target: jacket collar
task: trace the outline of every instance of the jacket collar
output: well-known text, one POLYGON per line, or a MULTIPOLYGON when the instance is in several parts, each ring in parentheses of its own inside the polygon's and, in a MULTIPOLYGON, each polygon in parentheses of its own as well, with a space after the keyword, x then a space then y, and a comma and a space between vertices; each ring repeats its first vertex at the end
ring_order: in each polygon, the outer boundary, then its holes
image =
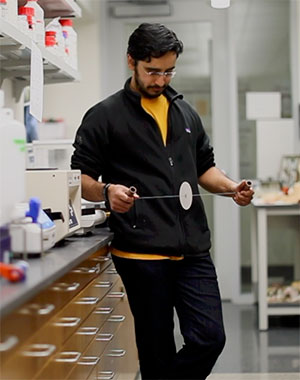
MULTIPOLYGON (((133 100, 140 103, 141 95, 137 92, 133 90, 132 89, 130 86, 131 77, 127 79, 125 83, 124 88, 126 95, 130 97, 133 100)), ((173 88, 171 86, 167 86, 163 93, 171 103, 177 99, 179 99, 177 98, 183 99, 183 95, 179 93, 173 88)))

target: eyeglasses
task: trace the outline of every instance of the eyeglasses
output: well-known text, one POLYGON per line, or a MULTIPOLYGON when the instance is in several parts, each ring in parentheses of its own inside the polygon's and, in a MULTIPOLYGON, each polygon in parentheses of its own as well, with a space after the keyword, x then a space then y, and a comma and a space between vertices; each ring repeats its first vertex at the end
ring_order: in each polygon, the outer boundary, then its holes
POLYGON ((176 75, 176 71, 168 71, 164 72, 154 71, 148 71, 144 70, 144 71, 148 76, 153 77, 159 77, 163 76, 167 78, 172 78, 176 75))

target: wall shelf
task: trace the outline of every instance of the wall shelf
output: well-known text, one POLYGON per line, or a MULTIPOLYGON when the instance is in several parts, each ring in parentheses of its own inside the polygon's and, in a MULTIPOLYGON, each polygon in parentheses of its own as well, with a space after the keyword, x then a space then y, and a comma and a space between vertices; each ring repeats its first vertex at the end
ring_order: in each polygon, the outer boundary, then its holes
MULTIPOLYGON (((44 10, 44 14, 45 18, 52 18, 60 16, 63 17, 81 17, 81 9, 76 2, 77 1, 71 0, 39 0, 39 4, 44 10)), ((18 5, 21 6, 25 5, 27 0, 18 0, 18 5)))
MULTIPOLYGON (((2 85, 3 80, 8 78, 13 80, 14 90, 14 97, 18 100, 24 87, 30 84, 30 62, 32 41, 30 37, 22 32, 14 25, 0 18, 0 57, 1 61, 0 80, 0 85, 2 85)), ((54 54, 46 48, 41 46, 40 49, 43 57, 44 73, 44 84, 78 81, 80 78, 79 73, 70 66, 60 57, 54 54)))

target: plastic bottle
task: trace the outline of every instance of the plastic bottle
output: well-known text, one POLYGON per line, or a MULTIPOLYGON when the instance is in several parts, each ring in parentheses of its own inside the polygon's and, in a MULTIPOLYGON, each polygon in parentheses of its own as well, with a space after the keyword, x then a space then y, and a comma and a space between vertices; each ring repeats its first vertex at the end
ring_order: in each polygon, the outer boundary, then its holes
POLYGON ((37 41, 35 18, 35 12, 34 8, 30 7, 19 7, 18 12, 18 28, 26 34, 30 36, 36 43, 37 41))
POLYGON ((14 120, 13 111, 10 109, 3 107, 4 103, 4 92, 0 90, 0 165, 0 226, 10 223, 14 206, 18 202, 23 202, 25 199, 25 165, 26 159, 25 154, 26 134, 25 127, 21 122, 14 120))
POLYGON ((62 28, 61 24, 59 22, 59 18, 54 18, 46 27, 46 33, 50 32, 54 32, 56 33, 55 37, 56 37, 57 50, 57 54, 64 59, 65 59, 65 45, 62 28))
POLYGON ((67 62, 75 69, 77 69, 78 65, 77 58, 77 34, 73 27, 73 21, 70 19, 60 19, 59 21, 62 26, 62 29, 65 42, 65 48, 67 55, 67 62))
POLYGON ((45 42, 45 28, 44 15, 44 11, 42 7, 38 4, 38 0, 28 0, 25 6, 28 7, 34 8, 35 12, 36 30, 36 39, 37 43, 43 46, 44 46, 45 42))
POLYGON ((2 18, 6 20, 8 20, 8 9, 7 0, 0 0, 0 18, 2 18))
POLYGON ((56 39, 56 32, 54 31, 46 31, 45 38, 45 47, 49 50, 53 52, 54 54, 58 54, 58 47, 56 39))

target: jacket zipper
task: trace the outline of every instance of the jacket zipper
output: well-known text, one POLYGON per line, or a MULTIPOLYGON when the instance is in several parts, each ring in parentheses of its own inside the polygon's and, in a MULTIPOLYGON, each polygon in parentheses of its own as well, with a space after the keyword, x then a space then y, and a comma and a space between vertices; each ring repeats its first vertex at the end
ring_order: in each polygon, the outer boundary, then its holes
MULTIPOLYGON (((168 152, 169 154, 168 159, 171 169, 172 179, 174 179, 174 161, 172 157, 172 137, 171 133, 172 133, 170 126, 170 119, 169 114, 170 116, 170 111, 173 101, 172 99, 170 102, 168 114, 168 121, 167 119, 168 125, 168 131, 167 142, 166 147, 168 144, 168 140, 169 142, 169 147, 168 152)), ((178 240, 180 252, 183 247, 184 247, 185 243, 184 232, 184 228, 182 222, 181 213, 182 209, 179 209, 178 216, 179 220, 178 227, 178 240)), ((173 193, 175 194, 176 190, 173 185, 173 193)))

